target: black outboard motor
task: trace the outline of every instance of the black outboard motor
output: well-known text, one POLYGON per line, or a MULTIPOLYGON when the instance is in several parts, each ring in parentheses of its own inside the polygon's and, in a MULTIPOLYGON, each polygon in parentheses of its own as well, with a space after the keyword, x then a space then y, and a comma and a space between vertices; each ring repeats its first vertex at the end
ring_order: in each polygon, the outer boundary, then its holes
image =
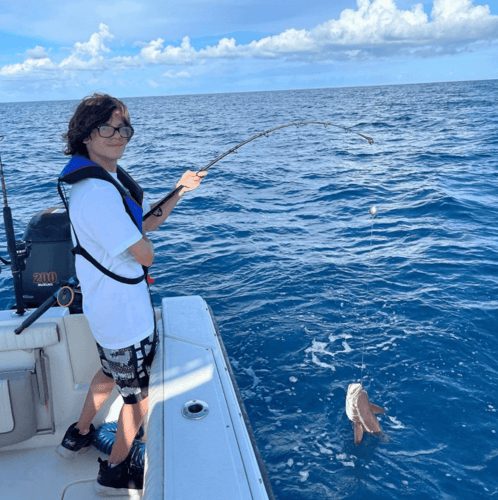
MULTIPOLYGON (((31 219, 22 238, 29 250, 25 259, 25 268, 22 273, 23 298, 27 308, 36 308, 57 291, 63 283, 67 282, 70 278, 76 275, 75 268, 75 258, 71 251, 73 247, 71 237, 70 224, 66 209, 62 207, 53 207, 38 213, 31 219)), ((71 312, 81 312, 81 294, 77 293, 74 302, 71 307, 71 312)))

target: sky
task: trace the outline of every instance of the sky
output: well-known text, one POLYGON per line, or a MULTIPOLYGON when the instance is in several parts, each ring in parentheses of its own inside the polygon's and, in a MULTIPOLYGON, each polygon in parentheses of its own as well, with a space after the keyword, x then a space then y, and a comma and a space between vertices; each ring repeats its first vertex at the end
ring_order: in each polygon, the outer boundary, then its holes
POLYGON ((411 0, 170 0, 65 0, 2 0, 0 6, 0 102, 80 99, 96 91, 126 97, 362 86, 472 80, 498 79, 498 0, 436 0, 416 2, 411 0))

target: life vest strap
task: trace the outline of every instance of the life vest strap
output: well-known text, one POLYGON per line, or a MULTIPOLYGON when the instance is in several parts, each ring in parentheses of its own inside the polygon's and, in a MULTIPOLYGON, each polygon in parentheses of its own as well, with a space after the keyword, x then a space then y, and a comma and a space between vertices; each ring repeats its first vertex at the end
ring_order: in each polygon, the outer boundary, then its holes
MULTIPOLYGON (((73 184, 81 180, 88 178, 94 178, 103 180, 109 182, 114 185, 120 194, 123 200, 124 208, 138 229, 142 232, 142 210, 141 205, 143 198, 143 192, 138 184, 120 167, 118 167, 118 176, 128 189, 128 191, 107 172, 99 165, 83 157, 73 157, 72 159, 64 169, 59 178, 57 188, 69 216, 69 207, 61 185, 63 183, 73 184), (131 190, 140 202, 138 203, 130 194, 131 190)), ((103 266, 80 245, 79 240, 70 217, 69 218, 77 243, 71 252, 75 255, 80 255, 92 264, 101 272, 112 279, 125 284, 137 284, 146 279, 147 275, 147 268, 143 267, 144 271, 144 275, 134 278, 129 278, 118 275, 103 266)))
POLYGON ((82 248, 79 243, 71 250, 74 255, 80 255, 90 262, 92 264, 100 271, 107 276, 119 282, 126 284, 137 284, 141 282, 146 278, 147 274, 146 268, 144 270, 144 274, 139 277, 135 278, 129 278, 118 275, 109 270, 103 266, 83 248, 82 248))

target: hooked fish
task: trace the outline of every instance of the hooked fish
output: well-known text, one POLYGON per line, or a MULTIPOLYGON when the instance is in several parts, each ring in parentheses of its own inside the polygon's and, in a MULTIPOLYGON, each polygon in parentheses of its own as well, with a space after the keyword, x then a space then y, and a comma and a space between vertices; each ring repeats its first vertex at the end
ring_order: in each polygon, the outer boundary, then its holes
POLYGON ((349 385, 346 397, 346 413, 348 417, 354 424, 354 439, 355 445, 359 445, 362 440, 364 432, 376 434, 382 432, 382 430, 375 414, 381 413, 385 413, 384 409, 370 402, 368 396, 361 383, 354 383, 349 385))

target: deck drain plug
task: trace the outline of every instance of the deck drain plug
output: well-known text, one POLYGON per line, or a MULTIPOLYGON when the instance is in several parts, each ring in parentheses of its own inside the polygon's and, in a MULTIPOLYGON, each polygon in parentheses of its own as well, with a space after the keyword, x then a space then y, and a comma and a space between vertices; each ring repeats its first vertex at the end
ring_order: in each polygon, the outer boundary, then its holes
POLYGON ((182 415, 186 418, 190 420, 199 420, 207 416, 209 412, 209 407, 207 403, 201 400, 190 400, 184 404, 182 411, 182 415))

